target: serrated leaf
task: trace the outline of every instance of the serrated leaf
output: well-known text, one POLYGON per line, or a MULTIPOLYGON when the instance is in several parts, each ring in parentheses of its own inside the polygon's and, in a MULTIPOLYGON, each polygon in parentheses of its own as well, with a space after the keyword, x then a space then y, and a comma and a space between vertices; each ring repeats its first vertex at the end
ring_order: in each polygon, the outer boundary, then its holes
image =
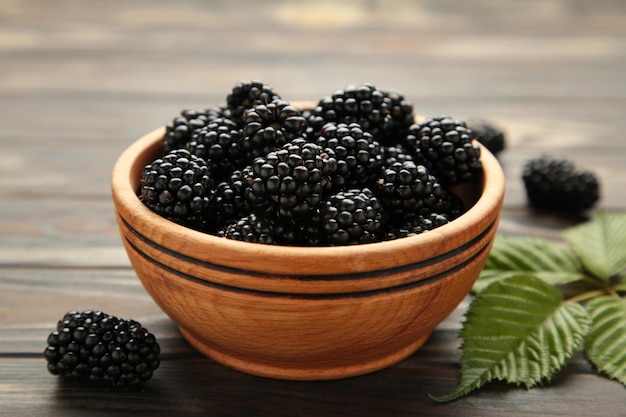
POLYGON ((535 277, 529 275, 510 278, 494 283, 478 295, 471 304, 461 332, 462 340, 461 379, 456 389, 447 395, 431 398, 441 402, 454 400, 494 380, 501 380, 530 388, 543 380, 549 380, 555 372, 562 368, 577 349, 589 327, 589 317, 584 307, 576 303, 564 303, 561 294, 554 287, 535 277))
POLYGON ((597 277, 606 280, 619 272, 626 267, 626 212, 616 213, 600 212, 589 221, 566 230, 563 234, 564 238, 581 259, 587 270, 597 277))
POLYGON ((585 340, 585 350, 588 358, 599 370, 626 385, 626 299, 608 296, 603 296, 595 299, 588 303, 587 308, 592 321, 590 330, 585 340))
POLYGON ((497 236, 487 261, 473 289, 473 293, 478 293, 494 282, 520 275, 526 275, 531 274, 551 284, 562 284, 582 279, 582 264, 577 256, 572 251, 561 247, 545 239, 530 237, 515 237, 497 236))

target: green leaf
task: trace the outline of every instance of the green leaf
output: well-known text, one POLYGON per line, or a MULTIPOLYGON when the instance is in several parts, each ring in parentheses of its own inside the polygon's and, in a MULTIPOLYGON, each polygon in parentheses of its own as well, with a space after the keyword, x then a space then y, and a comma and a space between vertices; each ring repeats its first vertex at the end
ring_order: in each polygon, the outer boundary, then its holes
POLYGON ((493 284, 476 296, 469 309, 461 333, 462 340, 461 378, 457 388, 447 395, 431 398, 441 402, 454 400, 494 380, 501 380, 530 388, 543 380, 549 380, 557 370, 561 369, 577 349, 589 327, 589 317, 584 307, 576 303, 564 303, 561 294, 554 287, 535 277, 529 275, 510 278, 493 284))
POLYGON ((578 257, 572 252, 545 239, 529 237, 515 237, 497 236, 487 261, 480 275, 473 288, 473 292, 478 293, 494 282, 516 276, 531 274, 551 284, 562 284, 582 279, 582 265, 578 257))
POLYGON ((626 212, 616 213, 600 212, 589 221, 564 231, 563 237, 580 257, 587 270, 597 277, 606 280, 619 272, 626 267, 626 212))
POLYGON ((588 303, 587 308, 592 320, 591 328, 585 340, 585 350, 589 359, 599 370, 626 385, 626 300, 618 297, 604 296, 595 299, 588 303))

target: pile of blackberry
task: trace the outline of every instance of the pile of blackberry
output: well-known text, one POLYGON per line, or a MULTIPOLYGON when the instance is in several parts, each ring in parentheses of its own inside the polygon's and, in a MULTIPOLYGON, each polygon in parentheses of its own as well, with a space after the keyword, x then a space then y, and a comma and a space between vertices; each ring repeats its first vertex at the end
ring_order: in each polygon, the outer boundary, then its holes
POLYGON ((466 209, 452 189, 456 185, 473 180, 482 173, 479 148, 475 136, 464 122, 447 117, 431 118, 417 125, 412 103, 399 92, 379 88, 369 83, 348 86, 322 98, 309 108, 296 108, 264 82, 240 81, 226 95, 224 104, 197 111, 185 110, 167 126, 163 142, 164 153, 145 167, 138 194, 144 203, 155 212, 181 225, 228 239, 267 244, 307 246, 322 246, 364 244, 419 234, 441 226, 461 215, 466 209))

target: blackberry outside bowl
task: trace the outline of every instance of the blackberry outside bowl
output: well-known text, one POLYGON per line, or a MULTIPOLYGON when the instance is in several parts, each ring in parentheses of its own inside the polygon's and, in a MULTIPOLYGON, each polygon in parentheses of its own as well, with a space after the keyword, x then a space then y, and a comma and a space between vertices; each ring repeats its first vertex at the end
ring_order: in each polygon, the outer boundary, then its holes
POLYGON ((151 297, 176 324, 187 341, 203 354, 224 365, 253 375, 292 380, 323 380, 354 376, 382 369, 408 357, 425 343, 437 325, 451 313, 469 292, 484 265, 495 236, 504 196, 504 175, 496 158, 482 147, 483 173, 474 181, 455 190, 470 208, 454 221, 426 233, 384 242, 342 247, 289 247, 235 241, 195 231, 167 220, 148 209, 137 196, 142 170, 163 152, 162 141, 165 129, 161 128, 146 134, 124 151, 115 165, 112 176, 112 191, 121 238, 136 274, 151 297))

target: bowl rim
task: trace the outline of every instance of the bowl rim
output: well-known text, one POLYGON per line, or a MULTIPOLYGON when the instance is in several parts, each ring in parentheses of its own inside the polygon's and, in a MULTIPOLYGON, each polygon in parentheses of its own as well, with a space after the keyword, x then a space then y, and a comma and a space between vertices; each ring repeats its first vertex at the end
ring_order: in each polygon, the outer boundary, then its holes
POLYGON ((242 270, 261 271, 267 274, 288 275, 293 273, 294 267, 315 270, 319 276, 357 273, 396 268, 425 261, 451 251, 470 242, 486 230, 497 225, 504 197, 505 179, 503 171, 497 159, 480 143, 483 171, 478 188, 482 192, 475 204, 454 221, 423 234, 386 241, 358 245, 313 247, 269 245, 230 240, 182 226, 155 213, 142 203, 136 193, 143 167, 162 153, 162 141, 166 128, 162 126, 142 136, 124 150, 114 165, 111 180, 111 190, 118 219, 155 243, 173 252, 182 253, 198 261, 242 270))

